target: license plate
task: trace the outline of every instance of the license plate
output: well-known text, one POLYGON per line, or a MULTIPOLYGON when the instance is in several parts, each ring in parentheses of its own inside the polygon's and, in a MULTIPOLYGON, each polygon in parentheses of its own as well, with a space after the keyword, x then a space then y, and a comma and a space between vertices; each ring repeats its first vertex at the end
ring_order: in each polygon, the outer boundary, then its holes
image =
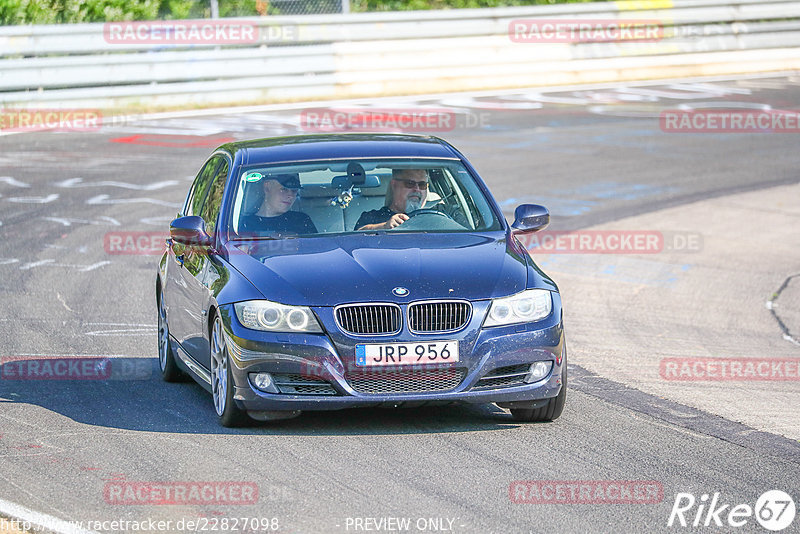
POLYGON ((416 343, 356 344, 356 365, 364 367, 374 366, 411 365, 459 362, 458 341, 436 341, 438 342, 416 343))

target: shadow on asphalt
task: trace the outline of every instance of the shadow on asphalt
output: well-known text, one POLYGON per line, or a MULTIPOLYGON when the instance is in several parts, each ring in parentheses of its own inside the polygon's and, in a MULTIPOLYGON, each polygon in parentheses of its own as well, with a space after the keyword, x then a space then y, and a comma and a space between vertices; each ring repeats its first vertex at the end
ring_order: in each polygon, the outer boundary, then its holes
POLYGON ((36 405, 80 423, 101 427, 150 432, 213 434, 288 435, 382 435, 488 431, 518 428, 521 424, 514 421, 508 412, 490 404, 469 405, 463 404, 393 408, 374 407, 330 411, 306 412, 294 419, 262 423, 255 421, 251 427, 232 429, 222 427, 217 420, 210 394, 191 380, 179 383, 166 383, 161 380, 156 359, 128 358, 113 358, 114 372, 99 370, 100 375, 92 379, 22 379, 12 371, 12 362, 4 361, 0 367, 0 404, 14 403, 36 405))

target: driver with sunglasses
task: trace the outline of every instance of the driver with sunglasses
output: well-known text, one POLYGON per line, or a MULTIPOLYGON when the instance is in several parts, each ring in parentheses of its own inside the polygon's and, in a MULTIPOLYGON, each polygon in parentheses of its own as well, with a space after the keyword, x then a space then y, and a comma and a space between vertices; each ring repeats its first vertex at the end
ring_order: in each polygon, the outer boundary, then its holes
POLYGON ((408 213, 422 208, 426 201, 428 189, 428 172, 424 169, 393 169, 392 178, 387 189, 385 204, 381 209, 363 212, 355 226, 354 230, 389 230, 399 226, 409 219, 408 213))

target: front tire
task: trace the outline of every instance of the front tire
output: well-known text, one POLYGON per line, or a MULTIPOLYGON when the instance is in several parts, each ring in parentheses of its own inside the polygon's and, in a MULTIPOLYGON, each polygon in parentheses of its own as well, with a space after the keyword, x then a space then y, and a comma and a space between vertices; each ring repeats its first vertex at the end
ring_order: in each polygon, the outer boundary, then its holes
POLYGON ((170 342, 170 337, 164 300, 164 292, 160 289, 158 303, 158 343, 159 365, 161 372, 162 379, 167 382, 177 382, 182 380, 184 376, 177 364, 170 342))
POLYGON ((211 357, 211 386, 215 409, 221 424, 226 427, 239 427, 252 422, 245 411, 241 410, 236 404, 233 398, 234 386, 230 361, 225 340, 225 334, 221 318, 216 316, 213 324, 210 341, 211 357))
POLYGON ((562 373, 562 386, 559 394, 555 397, 548 400, 546 405, 536 408, 527 408, 521 407, 511 408, 511 413, 514 420, 522 422, 548 422, 557 419, 562 413, 566 401, 567 389, 567 374, 566 355, 563 360, 562 373))

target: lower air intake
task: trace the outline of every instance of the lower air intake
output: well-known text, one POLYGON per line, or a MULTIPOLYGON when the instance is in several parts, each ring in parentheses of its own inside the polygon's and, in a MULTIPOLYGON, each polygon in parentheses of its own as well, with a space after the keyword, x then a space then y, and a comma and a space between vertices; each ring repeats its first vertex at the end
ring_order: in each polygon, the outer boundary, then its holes
POLYGON ((460 385, 464 378, 466 373, 464 369, 447 368, 426 370, 422 369, 410 370, 364 371, 357 371, 348 374, 347 381, 354 390, 362 394, 377 395, 434 392, 448 391, 454 389, 460 385))

